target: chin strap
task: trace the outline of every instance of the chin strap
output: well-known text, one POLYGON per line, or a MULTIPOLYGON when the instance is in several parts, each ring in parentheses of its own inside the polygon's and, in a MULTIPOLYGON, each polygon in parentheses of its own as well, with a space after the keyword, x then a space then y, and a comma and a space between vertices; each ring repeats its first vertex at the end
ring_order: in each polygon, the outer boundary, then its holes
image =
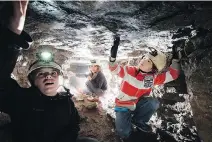
POLYGON ((155 73, 155 71, 145 72, 140 69, 139 68, 139 72, 146 73, 147 74, 151 74, 155 73))

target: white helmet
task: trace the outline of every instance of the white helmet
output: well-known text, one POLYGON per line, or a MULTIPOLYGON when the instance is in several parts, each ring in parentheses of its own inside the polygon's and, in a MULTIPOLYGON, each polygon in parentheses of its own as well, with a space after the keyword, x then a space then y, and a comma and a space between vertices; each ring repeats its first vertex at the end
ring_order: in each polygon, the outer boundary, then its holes
POLYGON ((90 60, 90 65, 96 65, 101 66, 101 64, 100 60, 90 60))
POLYGON ((152 50, 155 50, 151 52, 150 52, 145 55, 146 56, 151 59, 153 63, 156 67, 158 71, 159 72, 160 72, 166 67, 167 61, 166 55, 160 51, 153 48, 152 50), (154 54, 152 53, 154 52, 154 54))

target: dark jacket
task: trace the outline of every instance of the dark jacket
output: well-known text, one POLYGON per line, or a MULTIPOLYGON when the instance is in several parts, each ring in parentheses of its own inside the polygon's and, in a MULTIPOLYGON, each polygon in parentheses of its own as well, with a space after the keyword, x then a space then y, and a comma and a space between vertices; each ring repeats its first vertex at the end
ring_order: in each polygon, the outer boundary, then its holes
POLYGON ((107 90, 107 83, 106 79, 104 75, 100 70, 98 73, 94 75, 92 72, 90 75, 92 78, 91 82, 95 88, 98 88, 104 90, 104 91, 107 90))
POLYGON ((34 87, 28 88, 22 88, 18 85, 16 81, 10 78, 11 74, 13 70, 18 56, 20 51, 21 47, 25 49, 29 47, 28 41, 31 39, 27 34, 23 32, 20 36, 10 31, 5 28, 0 28, 0 40, 1 44, 0 51, 0 111, 2 111, 9 114, 11 118, 12 131, 13 137, 13 142, 75 142, 78 135, 79 127, 79 116, 73 102, 70 97, 67 93, 60 93, 53 97, 44 96, 38 89, 34 87))

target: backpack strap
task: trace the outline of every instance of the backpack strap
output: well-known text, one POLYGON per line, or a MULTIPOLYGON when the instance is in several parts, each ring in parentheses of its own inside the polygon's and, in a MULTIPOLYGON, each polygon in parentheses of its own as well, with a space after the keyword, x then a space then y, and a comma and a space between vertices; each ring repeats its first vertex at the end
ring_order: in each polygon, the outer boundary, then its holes
POLYGON ((68 96, 73 97, 74 96, 71 92, 70 94, 70 89, 69 89, 64 86, 63 86, 68 96))
POLYGON ((61 86, 64 88, 59 92, 58 92, 60 96, 64 96, 73 97, 74 96, 71 92, 70 94, 70 89, 69 89, 64 86, 61 86))

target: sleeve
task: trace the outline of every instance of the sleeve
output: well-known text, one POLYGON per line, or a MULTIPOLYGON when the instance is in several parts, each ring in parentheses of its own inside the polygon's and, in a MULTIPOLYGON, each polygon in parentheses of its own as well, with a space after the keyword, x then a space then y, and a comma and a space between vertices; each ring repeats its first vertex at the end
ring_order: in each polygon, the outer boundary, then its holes
POLYGON ((125 72, 124 68, 127 68, 127 66, 124 66, 124 67, 120 65, 116 62, 110 62, 109 60, 109 70, 110 70, 112 74, 117 75, 122 78, 124 78, 125 74, 125 72))
POLYGON ((102 88, 102 86, 103 86, 105 81, 106 81, 104 74, 101 72, 99 72, 99 75, 97 77, 97 88, 102 88))
POLYGON ((80 130, 80 125, 79 127, 80 121, 80 117, 77 110, 74 105, 73 101, 70 98, 71 116, 70 123, 69 127, 67 127, 66 131, 65 131, 60 135, 59 135, 60 137, 57 142, 76 142, 77 136, 78 138, 78 133, 80 130))
POLYGON ((154 81, 154 85, 159 85, 164 84, 168 82, 172 81, 178 78, 180 70, 180 65, 177 60, 173 59, 172 62, 172 64, 171 64, 166 72, 159 74, 156 75, 154 81))
POLYGON ((24 31, 20 34, 22 35, 18 35, 6 28, 0 27, 0 39, 1 44, 0 51, 0 111, 2 111, 8 113, 9 108, 9 100, 11 103, 11 99, 14 97, 11 97, 13 92, 19 88, 21 88, 17 83, 15 80, 11 79, 11 74, 15 66, 16 62, 17 59, 22 48, 27 49, 29 48, 29 44, 28 41, 31 42, 32 42, 32 40, 29 35, 25 32, 24 31))

